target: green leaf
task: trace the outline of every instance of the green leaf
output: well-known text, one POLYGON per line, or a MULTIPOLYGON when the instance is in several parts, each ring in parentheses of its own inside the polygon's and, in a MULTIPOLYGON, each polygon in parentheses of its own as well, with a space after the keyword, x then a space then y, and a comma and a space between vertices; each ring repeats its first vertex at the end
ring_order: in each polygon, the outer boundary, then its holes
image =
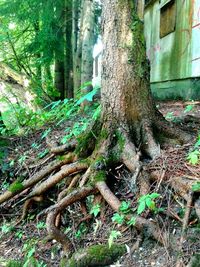
POLYGON ((145 210, 146 206, 146 205, 145 201, 143 201, 139 203, 137 210, 137 214, 139 215, 145 210))
POLYGON ((135 217, 131 217, 131 218, 127 223, 127 225, 131 226, 135 225, 136 221, 136 218, 135 217))
POLYGON ((51 132, 51 128, 50 128, 46 130, 44 130, 46 131, 42 134, 41 139, 45 139, 43 138, 47 137, 47 135, 51 132))
POLYGON ((128 213, 130 209, 130 202, 122 201, 120 206, 119 211, 120 211, 124 213, 128 213))
POLYGON ((119 223, 117 224, 122 224, 124 221, 124 215, 121 215, 117 213, 115 213, 112 217, 112 221, 115 222, 119 223))
POLYGON ((189 112, 193 110, 195 106, 193 105, 187 105, 185 108, 184 113, 185 113, 189 112))
POLYGON ((37 229, 42 229, 46 228, 46 226, 45 222, 41 222, 43 221, 40 222, 36 225, 37 229))
POLYGON ((93 206, 92 207, 92 208, 90 212, 90 214, 93 214, 95 218, 98 214, 99 214, 101 206, 99 205, 101 204, 97 204, 93 206))
POLYGON ((196 182, 196 184, 192 185, 192 191, 200 191, 200 182, 196 182))
POLYGON ((155 206, 155 202, 150 199, 152 198, 147 198, 146 200, 146 204, 149 209, 151 210, 155 210, 156 204, 155 206))
POLYGON ((46 148, 45 150, 39 153, 38 154, 38 158, 40 158, 40 159, 46 156, 49 152, 48 148, 47 150, 46 148))
POLYGON ((112 245, 115 239, 116 239, 122 235, 121 232, 114 230, 112 230, 108 239, 109 248, 111 248, 112 245))
POLYGON ((187 159, 188 160, 190 164, 195 165, 198 163, 200 154, 199 149, 198 151, 197 149, 193 151, 188 154, 187 159))
POLYGON ((33 247, 33 249, 32 247, 28 253, 27 254, 28 259, 29 258, 33 256, 35 252, 35 247, 33 247))
POLYGON ((77 101, 77 105, 80 105, 81 104, 86 100, 90 102, 92 102, 94 96, 97 92, 97 88, 94 88, 92 91, 83 96, 77 101))

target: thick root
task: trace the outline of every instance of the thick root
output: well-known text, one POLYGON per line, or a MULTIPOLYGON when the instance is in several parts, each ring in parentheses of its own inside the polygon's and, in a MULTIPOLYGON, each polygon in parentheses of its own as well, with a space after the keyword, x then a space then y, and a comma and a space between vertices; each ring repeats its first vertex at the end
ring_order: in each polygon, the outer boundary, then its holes
POLYGON ((163 134, 165 136, 170 138, 175 139, 181 143, 189 143, 193 137, 193 135, 192 135, 187 132, 183 130, 179 127, 165 120, 162 114, 158 111, 157 111, 156 115, 155 124, 155 128, 157 128, 159 132, 163 134))
POLYGON ((92 187, 82 187, 82 188, 75 190, 56 204, 49 208, 52 210, 48 213, 46 222, 47 226, 47 230, 50 237, 61 243, 63 247, 65 253, 68 255, 72 247, 71 241, 55 226, 56 218, 58 214, 62 212, 66 207, 72 204, 77 201, 79 201, 92 194, 96 192, 96 189, 92 187))
POLYGON ((35 188, 24 200, 31 198, 34 196, 41 195, 45 193, 48 190, 53 187, 59 182, 63 179, 71 174, 79 172, 84 170, 88 168, 88 164, 84 162, 77 162, 67 165, 54 175, 50 177, 35 188))
POLYGON ((19 224, 26 218, 28 211, 28 210, 31 206, 33 202, 42 202, 44 198, 42 197, 44 196, 36 196, 32 198, 27 200, 28 201, 25 201, 23 208, 21 217, 20 218, 15 224, 15 226, 19 224))
POLYGON ((69 163, 73 162, 74 158, 74 154, 71 153, 63 157, 65 158, 61 160, 55 160, 42 169, 34 175, 32 176, 28 179, 21 183, 21 186, 19 190, 19 188, 15 191, 6 191, 2 194, 0 196, 0 204, 1 204, 10 199, 14 196, 18 194, 26 189, 35 185, 36 184, 48 175, 52 173, 53 171, 58 169, 62 166, 69 163))
POLYGON ((57 155, 72 151, 74 150, 77 144, 77 141, 75 140, 71 141, 70 143, 66 144, 65 144, 61 146, 54 147, 49 145, 50 147, 50 152, 55 155, 57 155))

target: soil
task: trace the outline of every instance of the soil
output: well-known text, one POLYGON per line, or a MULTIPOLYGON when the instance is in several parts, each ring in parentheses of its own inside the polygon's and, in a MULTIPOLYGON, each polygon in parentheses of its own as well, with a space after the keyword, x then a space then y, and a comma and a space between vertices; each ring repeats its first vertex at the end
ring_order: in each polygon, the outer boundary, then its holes
MULTIPOLYGON (((138 267, 172 267, 176 265, 177 253, 169 249, 166 241, 165 246, 161 246, 153 240, 148 237, 148 233, 144 233, 138 237, 138 234, 134 228, 116 224, 112 222, 113 211, 105 203, 101 216, 79 224, 83 217, 81 211, 80 202, 70 206, 62 216, 62 228, 72 241, 75 250, 94 244, 106 243, 112 229, 114 229, 124 234, 116 240, 120 243, 126 244, 128 253, 111 266, 138 267)), ((34 204, 31 208, 27 217, 21 225, 11 227, 17 219, 21 215, 22 203, 16 205, 18 199, 16 198, 0 206, 0 225, 1 229, 0 236, 0 266, 6 266, 6 262, 11 259, 21 260, 31 255, 40 262, 41 266, 59 266, 60 259, 62 256, 62 251, 61 246, 54 241, 45 240, 47 233, 45 227, 45 214, 36 219, 36 215, 55 202, 54 196, 56 196, 64 185, 64 181, 61 184, 49 192, 47 199, 41 204, 34 204), (35 249, 32 254, 30 252, 34 247, 35 249)), ((145 215, 149 220, 157 221, 169 234, 174 236, 175 244, 180 239, 182 223, 178 219, 183 218, 186 203, 183 200, 177 193, 171 190, 168 182, 169 178, 186 175, 200 180, 200 164, 194 166, 188 163, 186 159, 188 153, 193 146, 195 140, 191 140, 191 143, 184 146, 169 144, 162 148, 161 156, 153 162, 146 162, 147 168, 151 171, 156 171, 162 179, 162 185, 156 182, 152 184, 152 193, 156 188, 161 196, 157 202, 158 208, 170 208, 175 216, 166 215, 163 211, 156 214, 148 211, 145 215)), ((41 137, 45 130, 49 128, 49 125, 25 137, 11 137, 7 152, 7 157, 6 162, 11 162, 21 158, 16 166, 16 164, 7 167, 4 163, 4 168, 1 172, 1 190, 3 191, 7 184, 12 182, 13 177, 23 177, 28 175, 29 177, 42 168, 44 162, 50 161, 49 154, 38 160, 38 154, 44 152, 47 147, 45 139, 41 137)), ((163 102, 157 103, 159 109, 165 116, 168 120, 180 123, 190 131, 193 131, 197 136, 199 128, 199 124, 191 117, 200 118, 200 102, 187 102, 178 101, 174 102, 163 102), (184 120, 185 116, 190 119, 184 120)), ((131 192, 128 188, 128 181, 130 178, 130 174, 123 165, 119 165, 110 170, 110 176, 112 181, 111 185, 119 198, 130 202, 133 209, 137 209, 137 202, 138 192, 131 192)), ((187 264, 193 254, 200 253, 200 219, 195 214, 194 208, 192 206, 187 235, 183 244, 184 263, 187 264)), ((73 122, 69 122, 59 127, 51 126, 52 130, 49 136, 49 140, 59 141, 65 134, 65 129, 70 126, 73 122)), ((87 198, 87 205, 90 205, 91 199, 87 198)))

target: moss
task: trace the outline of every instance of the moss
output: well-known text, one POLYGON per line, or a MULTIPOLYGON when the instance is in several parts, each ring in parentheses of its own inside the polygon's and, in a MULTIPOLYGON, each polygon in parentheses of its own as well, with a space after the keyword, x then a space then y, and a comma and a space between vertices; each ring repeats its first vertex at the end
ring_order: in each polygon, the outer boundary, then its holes
POLYGON ((96 182, 105 181, 106 179, 106 172, 102 170, 100 171, 98 171, 96 175, 93 177, 93 181, 96 182))
POLYGON ((105 127, 103 130, 102 128, 100 135, 100 139, 103 140, 107 139, 109 135, 109 133, 105 127))
POLYGON ((125 139, 122 134, 118 131, 116 132, 117 142, 117 143, 119 147, 120 151, 121 154, 123 150, 125 145, 125 139))
POLYGON ((126 249, 124 245, 113 244, 111 248, 108 247, 108 245, 98 245, 92 246, 86 249, 81 250, 74 254, 71 259, 67 262, 62 262, 62 265, 59 266, 63 267, 65 266, 68 267, 85 267, 100 266, 104 266, 109 265, 116 261, 120 257, 124 254, 126 253, 126 249))
POLYGON ((8 191, 11 191, 9 192, 15 193, 15 192, 23 190, 24 187, 22 183, 18 181, 16 181, 10 185, 8 189, 8 191))
POLYGON ((78 144, 75 150, 75 154, 79 157, 86 157, 94 150, 95 144, 95 139, 93 134, 91 133, 93 132, 88 132, 83 134, 77 138, 78 142, 78 144))
POLYGON ((81 159, 80 163, 84 163, 83 164, 85 163, 88 164, 88 167, 91 163, 91 159, 89 158, 85 158, 87 159, 81 159))
POLYGON ((97 137, 99 136, 101 129, 102 124, 101 123, 98 119, 97 121, 95 121, 94 125, 91 126, 90 130, 89 130, 82 134, 77 138, 78 144, 75 150, 75 154, 79 157, 80 157, 84 158, 89 156, 93 151, 97 142, 97 137))

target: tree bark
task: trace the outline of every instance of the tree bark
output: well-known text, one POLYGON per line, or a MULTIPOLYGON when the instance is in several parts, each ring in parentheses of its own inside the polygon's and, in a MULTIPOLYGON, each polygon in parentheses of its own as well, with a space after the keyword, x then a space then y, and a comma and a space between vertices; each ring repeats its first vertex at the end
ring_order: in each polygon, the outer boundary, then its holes
POLYGON ((103 0, 103 12, 102 16, 103 30, 103 46, 104 44, 102 63, 102 87, 101 94, 103 113, 103 120, 113 125, 112 128, 117 128, 126 133, 130 138, 133 143, 137 146, 142 146, 145 152, 152 157, 156 156, 159 152, 159 147, 154 139, 153 132, 155 113, 155 106, 152 99, 150 91, 150 72, 149 65, 146 58, 145 42, 143 36, 143 25, 137 15, 137 10, 132 1, 128 0, 121 1, 111 0, 103 0))
POLYGON ((77 91, 81 85, 81 69, 82 47, 82 35, 81 31, 82 27, 82 18, 80 18, 80 13, 82 14, 82 12, 80 12, 82 6, 81 0, 73 0, 72 4, 72 8, 73 12, 72 15, 73 19, 72 26, 72 41, 73 61, 73 73, 74 91, 78 92, 77 91), (79 26, 79 22, 80 24, 80 29, 79 26))
POLYGON ((69 98, 73 98, 74 94, 73 89, 73 75, 72 77, 73 71, 73 67, 72 48, 72 0, 66 0, 65 3, 66 10, 65 13, 65 29, 66 27, 65 36, 65 83, 66 97, 69 98))
POLYGON ((55 48, 55 64, 54 83, 55 87, 58 91, 60 94, 60 99, 64 99, 65 97, 65 81, 64 76, 65 78, 64 58, 64 34, 63 30, 64 22, 64 5, 63 1, 60 0, 56 2, 56 10, 54 32, 55 30, 55 36, 57 44, 55 48))
MULTIPOLYGON (((93 57, 94 37, 94 21, 95 23, 94 16, 94 1, 92 0, 84 0, 83 3, 83 21, 82 25, 83 29, 82 30, 83 34, 82 39, 82 51, 81 72, 81 85, 84 85, 85 83, 92 82, 93 72, 93 57)), ((91 90, 92 86, 91 85, 87 85, 83 88, 85 92, 89 92, 91 90)))

